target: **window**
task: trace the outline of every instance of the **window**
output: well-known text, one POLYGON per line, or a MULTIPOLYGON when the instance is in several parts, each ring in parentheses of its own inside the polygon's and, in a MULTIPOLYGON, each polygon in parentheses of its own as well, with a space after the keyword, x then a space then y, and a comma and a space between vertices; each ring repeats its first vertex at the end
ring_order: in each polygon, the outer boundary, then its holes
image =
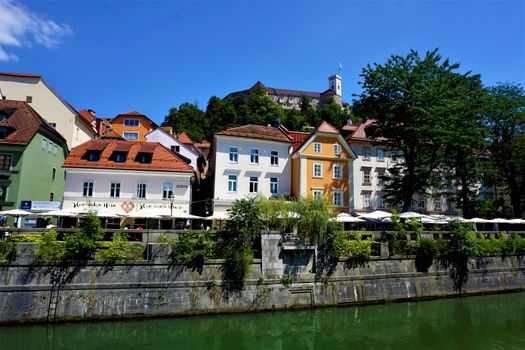
POLYGON ((93 189, 94 185, 93 181, 84 181, 83 184, 83 197, 93 197, 93 189))
POLYGON ((271 165, 276 166, 278 165, 278 159, 279 161, 278 155, 278 151, 271 151, 271 165))
POLYGON ((314 199, 322 199, 324 193, 322 189, 313 189, 312 191, 312 195, 314 199))
POLYGON ((363 159, 369 161, 370 159, 371 153, 371 149, 368 147, 363 147, 363 159))
POLYGON ((148 164, 152 163, 152 153, 140 152, 139 152, 135 158, 135 162, 136 161, 142 164, 148 164))
POLYGON ((122 152, 116 151, 111 155, 110 160, 112 160, 115 162, 120 163, 124 163, 126 160, 127 156, 127 152, 122 152))
POLYGON ((334 164, 333 171, 333 178, 336 179, 341 179, 343 178, 343 174, 342 165, 340 164, 334 164))
POLYGON ((86 159, 86 160, 95 162, 100 160, 101 151, 88 150, 83 158, 86 159))
POLYGON ((138 183, 137 186, 137 198, 140 199, 144 199, 146 198, 147 188, 147 184, 145 183, 138 183))
POLYGON ((259 162, 259 153, 258 149, 251 149, 250 154, 250 163, 253 164, 258 164, 259 162))
POLYGON ((56 145, 54 145, 53 154, 56 156, 58 152, 58 146, 56 145))
POLYGON ((377 174, 377 181, 378 185, 383 185, 384 183, 384 178, 386 169, 384 168, 376 168, 377 174))
POLYGON ((52 169, 51 176, 51 180, 55 181, 56 177, 56 168, 53 167, 52 169))
POLYGON ((32 101, 32 96, 26 96, 26 103, 32 103, 33 99, 32 101))
POLYGON ((238 163, 238 148, 236 147, 230 147, 229 152, 229 161, 233 163, 238 163))
POLYGON ((371 195, 369 194, 364 194, 363 197, 363 207, 366 208, 371 208, 371 195))
POLYGON ((5 201, 7 196, 6 197, 7 193, 8 186, 7 186, 3 185, 5 186, 0 186, 0 201, 5 201))
MULTIPOLYGON (((10 133, 9 131, 13 129, 9 129, 9 130, 5 127, 0 127, 0 139, 3 139, 7 137, 10 133)), ((45 146, 44 149, 45 151, 45 146)))
POLYGON ((9 170, 11 165, 11 155, 4 154, 0 154, 0 170, 9 170))
POLYGON ((176 145, 178 146, 171 146, 171 151, 175 153, 180 153, 180 146, 176 145))
POLYGON ((236 192, 237 190, 237 176, 235 175, 229 175, 228 178, 228 192, 236 192))
POLYGON ((377 148, 377 160, 380 161, 384 161, 384 149, 379 148, 378 150, 377 148))
POLYGON ((341 155, 342 149, 341 150, 341 145, 337 144, 334 144, 334 154, 337 155, 341 155))
POLYGON ((44 139, 42 139, 41 144, 41 148, 42 150, 46 150, 47 146, 47 141, 44 137, 44 139))
POLYGON ((363 170, 363 184, 365 185, 369 185, 371 184, 370 179, 370 170, 363 170))
POLYGON ((318 142, 314 143, 314 152, 316 153, 320 153, 321 151, 321 143, 316 143, 318 142))
POLYGON ((172 194, 173 196, 173 192, 174 186, 173 188, 173 183, 164 183, 162 189, 163 193, 163 197, 162 198, 166 200, 171 198, 172 194))
POLYGON ((393 151, 392 150, 391 155, 392 162, 397 162, 398 160, 398 155, 397 151, 393 151))
POLYGON ((313 166, 313 177, 316 177, 321 178, 322 176, 322 164, 316 163, 314 163, 313 166))
POLYGON ((50 141, 48 144, 47 150, 48 148, 48 153, 52 153, 53 149, 53 145, 50 141))
POLYGON ((435 198, 434 201, 434 210, 439 211, 441 211, 442 207, 441 198, 435 198))
POLYGON ((54 201, 54 192, 50 192, 49 195, 49 201, 52 201, 50 202, 54 201))
POLYGON ((137 132, 124 132, 123 134, 123 138, 127 140, 138 140, 139 136, 139 133, 137 132))
POLYGON ((337 207, 342 207, 343 205, 343 191, 341 190, 333 190, 332 195, 332 197, 333 205, 337 207))
POLYGON ((386 204, 384 195, 379 195, 378 198, 378 204, 379 208, 386 208, 385 204, 385 202, 386 204))
POLYGON ((447 199, 448 209, 452 211, 456 210, 456 200, 455 202, 454 198, 451 197, 447 199))
POLYGON ((258 191, 258 177, 254 176, 250 176, 249 181, 249 192, 252 193, 257 193, 258 191))
POLYGON ((126 119, 124 120, 124 124, 125 126, 134 127, 138 127, 140 123, 139 120, 140 119, 126 119))
POLYGON ((114 182, 110 183, 110 197, 113 198, 120 198, 120 192, 121 184, 118 182, 114 182))
POLYGON ((419 202, 419 209, 425 209, 426 205, 426 203, 425 199, 420 199, 419 202))
POLYGON ((277 194, 278 194, 278 178, 273 177, 271 178, 270 179, 270 193, 274 195, 277 194))
POLYGON ((55 129, 56 129, 56 123, 52 122, 49 122, 48 125, 55 129))

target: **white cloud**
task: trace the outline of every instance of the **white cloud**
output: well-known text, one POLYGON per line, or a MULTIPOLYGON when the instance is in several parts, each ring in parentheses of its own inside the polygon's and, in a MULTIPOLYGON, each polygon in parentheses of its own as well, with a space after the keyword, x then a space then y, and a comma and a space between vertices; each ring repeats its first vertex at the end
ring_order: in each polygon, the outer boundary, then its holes
POLYGON ((19 60, 15 54, 9 52, 5 47, 31 47, 34 43, 50 48, 57 47, 65 37, 72 35, 72 29, 66 24, 60 24, 43 16, 32 12, 16 0, 0 0, 0 61, 19 60))

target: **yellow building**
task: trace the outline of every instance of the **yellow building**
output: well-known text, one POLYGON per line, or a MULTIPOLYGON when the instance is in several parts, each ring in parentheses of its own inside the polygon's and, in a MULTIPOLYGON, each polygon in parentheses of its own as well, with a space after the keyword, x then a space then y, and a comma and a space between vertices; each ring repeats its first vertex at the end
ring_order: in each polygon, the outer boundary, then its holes
POLYGON ((289 132, 294 142, 294 151, 292 155, 292 193, 296 198, 303 197, 318 197, 327 199, 333 206, 333 212, 348 212, 353 210, 353 186, 351 182, 353 170, 353 161, 356 156, 339 132, 327 122, 323 122, 314 132, 310 134, 295 132, 289 132))

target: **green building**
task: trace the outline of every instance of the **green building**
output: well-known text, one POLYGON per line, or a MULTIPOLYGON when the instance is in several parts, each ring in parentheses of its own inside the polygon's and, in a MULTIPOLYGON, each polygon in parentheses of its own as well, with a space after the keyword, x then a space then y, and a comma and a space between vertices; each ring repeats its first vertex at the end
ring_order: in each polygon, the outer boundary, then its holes
POLYGON ((0 100, 0 210, 19 208, 34 210, 47 210, 62 201, 65 180, 64 173, 61 168, 68 153, 66 140, 51 126, 30 106, 25 102, 9 100, 0 100), (31 204, 26 201, 38 204, 28 208, 31 204), (22 206, 23 201, 27 202, 22 206))

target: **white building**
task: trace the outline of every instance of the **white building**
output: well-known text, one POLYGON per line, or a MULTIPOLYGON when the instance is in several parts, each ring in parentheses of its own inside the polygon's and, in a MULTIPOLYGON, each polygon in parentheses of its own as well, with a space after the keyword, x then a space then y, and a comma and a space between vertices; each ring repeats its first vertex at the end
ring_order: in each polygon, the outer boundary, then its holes
POLYGON ((219 213, 230 209, 234 201, 248 196, 261 194, 266 197, 278 196, 291 193, 291 164, 290 155, 292 151, 292 139, 280 128, 269 126, 247 125, 241 127, 231 128, 214 135, 214 152, 213 159, 215 172, 214 185, 214 212, 219 213))
POLYGON ((157 142, 174 152, 181 155, 189 160, 190 160, 190 164, 195 170, 197 167, 197 160, 200 155, 195 149, 195 148, 183 143, 165 130, 161 128, 158 128, 153 131, 145 135, 147 142, 157 142))
POLYGON ((80 114, 48 85, 40 75, 8 73, 0 73, 0 98, 27 102, 35 110, 66 139, 69 148, 75 147, 94 138, 96 134, 94 126, 80 114))
POLYGON ((164 214, 173 212, 173 216, 189 214, 190 210, 191 196, 190 180, 194 173, 192 168, 180 159, 177 155, 158 143, 136 142, 108 139, 99 139, 90 141, 72 149, 64 164, 66 175, 63 208, 67 209, 85 206, 93 206, 107 209, 118 214, 132 214, 147 211, 157 211, 164 214))

